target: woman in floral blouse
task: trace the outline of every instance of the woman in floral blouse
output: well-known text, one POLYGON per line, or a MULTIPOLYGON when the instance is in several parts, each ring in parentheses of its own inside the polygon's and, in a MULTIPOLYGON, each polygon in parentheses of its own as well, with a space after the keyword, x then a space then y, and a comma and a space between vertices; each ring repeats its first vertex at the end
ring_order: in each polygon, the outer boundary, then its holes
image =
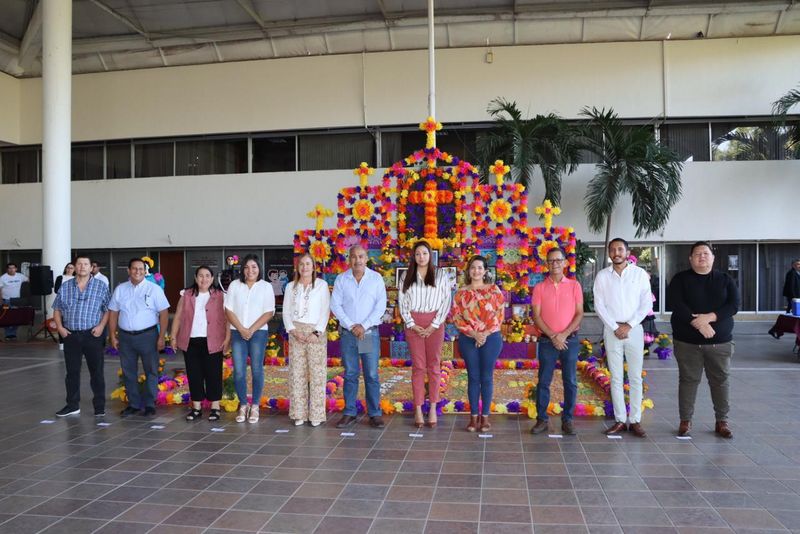
POLYGON ((498 286, 486 282, 487 266, 486 258, 474 255, 467 263, 465 278, 469 283, 455 294, 452 315, 453 322, 461 333, 458 339, 459 350, 466 364, 468 375, 468 397, 471 413, 470 422, 466 429, 468 432, 487 431, 491 428, 489 421, 489 414, 493 391, 493 371, 502 347, 501 326, 504 316, 505 299, 498 286), (482 411, 479 419, 479 397, 482 401, 482 411))

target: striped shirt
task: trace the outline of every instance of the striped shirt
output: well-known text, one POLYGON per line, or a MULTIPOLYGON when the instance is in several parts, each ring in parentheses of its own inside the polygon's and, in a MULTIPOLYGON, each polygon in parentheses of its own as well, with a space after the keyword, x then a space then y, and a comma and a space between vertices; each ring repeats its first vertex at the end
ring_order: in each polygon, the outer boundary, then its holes
POLYGON ((431 324, 433 328, 438 328, 446 319, 451 307, 451 290, 443 270, 436 270, 435 286, 426 285, 423 278, 417 274, 417 279, 406 292, 402 291, 405 280, 401 280, 398 301, 401 316, 407 328, 411 328, 416 325, 410 312, 420 312, 424 313, 437 312, 431 324))
POLYGON ((53 309, 61 311, 63 327, 71 331, 89 330, 99 324, 108 307, 110 296, 109 287, 99 280, 89 276, 85 289, 81 291, 77 283, 77 278, 73 278, 63 282, 57 294, 53 304, 53 309))

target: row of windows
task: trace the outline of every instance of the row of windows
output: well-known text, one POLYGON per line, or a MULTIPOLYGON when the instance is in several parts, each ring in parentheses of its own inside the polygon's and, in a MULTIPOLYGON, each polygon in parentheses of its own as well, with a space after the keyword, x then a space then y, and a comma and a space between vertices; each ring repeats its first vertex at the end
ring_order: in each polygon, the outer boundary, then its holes
MULTIPOLYGON (((251 136, 173 140, 137 140, 73 144, 72 152, 71 179, 75 181, 147 177, 345 169, 356 167, 361 161, 374 162, 380 167, 388 166, 406 156, 424 144, 424 136, 418 131, 387 131, 379 129, 374 132, 359 132, 290 135, 270 137, 251 136)), ((787 127, 776 128, 769 123, 703 122, 699 123, 664 124, 656 129, 663 142, 678 152, 682 158, 698 161, 800 159, 800 146, 790 147, 787 141, 787 127)), ((3 184, 30 183, 41 181, 41 147, 25 147, 0 149, 0 167, 3 184)), ((437 134, 437 147, 471 161, 477 161, 476 147, 477 139, 490 129, 488 124, 481 127, 453 128, 437 134)), ((592 154, 583 153, 582 163, 594 163, 598 160, 592 154)))
MULTIPOLYGON (((163 251, 142 249, 82 250, 101 265, 102 270, 111 280, 112 286, 127 280, 127 263, 130 258, 148 255, 156 260, 158 270, 167 274, 167 294, 176 301, 177 290, 191 283, 196 268, 206 264, 216 273, 225 268, 225 258, 234 254, 242 258, 248 254, 255 254, 262 262, 265 278, 276 284, 291 279, 292 275, 292 247, 256 248, 235 247, 163 251)), ((800 243, 720 243, 714 245, 715 267, 733 277, 740 291, 742 312, 773 312, 785 310, 786 304, 782 292, 785 275, 791 267, 791 262, 800 256, 800 243)), ((666 298, 668 282, 677 273, 688 268, 689 244, 634 245, 631 251, 638 261, 638 265, 650 273, 654 298, 654 310, 658 313, 671 311, 670 301, 666 298)), ((603 245, 591 246, 596 258, 586 265, 579 277, 584 289, 588 312, 594 310, 590 291, 597 272, 607 265, 603 245)), ((15 251, 0 256, 21 265, 25 262, 39 262, 42 254, 38 251, 15 251)), ((62 266, 52 268, 56 274, 60 274, 62 266)))

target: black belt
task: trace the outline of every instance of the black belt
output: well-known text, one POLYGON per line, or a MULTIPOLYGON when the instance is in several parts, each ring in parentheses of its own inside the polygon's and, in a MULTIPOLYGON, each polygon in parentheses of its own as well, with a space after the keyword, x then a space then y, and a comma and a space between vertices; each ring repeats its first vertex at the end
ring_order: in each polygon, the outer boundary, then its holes
POLYGON ((126 333, 126 334, 134 336, 149 332, 156 329, 158 325, 154 325, 150 327, 142 330, 132 331, 130 331, 119 328, 120 332, 126 333))

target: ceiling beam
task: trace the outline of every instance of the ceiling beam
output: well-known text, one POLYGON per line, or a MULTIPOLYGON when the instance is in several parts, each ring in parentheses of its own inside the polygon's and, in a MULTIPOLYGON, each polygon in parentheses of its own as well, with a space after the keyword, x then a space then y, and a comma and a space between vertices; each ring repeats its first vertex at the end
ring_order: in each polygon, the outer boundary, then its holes
POLYGON ((22 69, 27 70, 31 65, 36 56, 41 53, 42 45, 42 12, 41 1, 36 6, 30 19, 20 45, 18 57, 18 64, 22 69))
POLYGON ((150 39, 149 33, 138 23, 102 2, 101 0, 88 0, 93 4, 103 11, 110 15, 121 22, 128 27, 141 35, 146 39, 150 39))
POLYGON ((241 9, 247 13, 262 29, 266 29, 266 23, 259 14, 256 9, 251 0, 236 0, 237 4, 241 7, 241 9))
POLYGON ((0 30, 0 49, 15 56, 18 56, 20 47, 20 41, 14 37, 5 33, 0 30))

